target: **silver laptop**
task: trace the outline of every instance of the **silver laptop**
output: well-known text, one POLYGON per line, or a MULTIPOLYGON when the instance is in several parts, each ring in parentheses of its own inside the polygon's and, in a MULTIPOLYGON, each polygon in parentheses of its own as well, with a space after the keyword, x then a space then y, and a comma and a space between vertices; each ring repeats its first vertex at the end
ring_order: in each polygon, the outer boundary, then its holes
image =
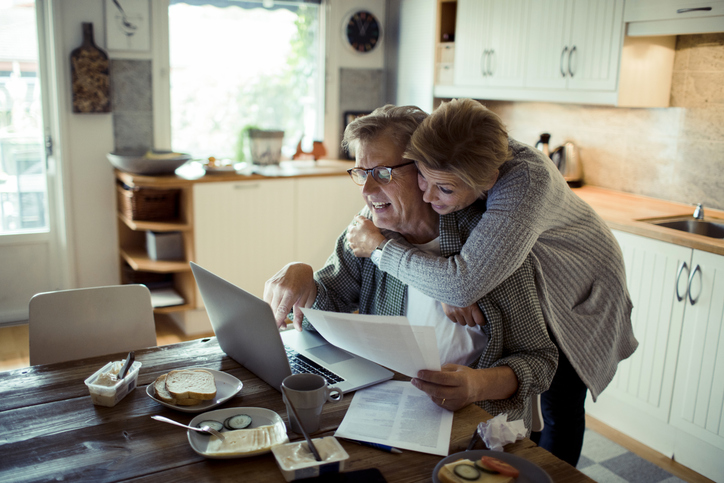
POLYGON ((393 373, 375 363, 331 345, 316 332, 305 331, 299 332, 293 329, 280 332, 277 328, 271 307, 264 301, 190 261, 191 267, 214 331, 221 348, 225 353, 280 392, 282 380, 293 373, 318 373, 324 376, 330 385, 336 386, 343 392, 354 391, 392 378, 393 373))

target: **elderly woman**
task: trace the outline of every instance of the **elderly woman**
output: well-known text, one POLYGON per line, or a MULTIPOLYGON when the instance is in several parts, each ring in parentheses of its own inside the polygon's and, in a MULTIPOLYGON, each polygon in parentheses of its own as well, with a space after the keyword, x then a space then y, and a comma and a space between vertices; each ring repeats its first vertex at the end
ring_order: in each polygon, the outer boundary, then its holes
POLYGON ((536 285, 548 329, 559 350, 559 365, 551 388, 541 396, 545 427, 538 444, 575 466, 580 454, 585 426, 584 404, 588 388, 595 399, 613 378, 618 362, 630 356, 637 347, 630 320, 632 306, 626 285, 623 258, 617 242, 603 220, 570 189, 551 161, 535 149, 509 138, 503 122, 490 110, 469 98, 445 102, 423 122, 413 135, 404 156, 417 162, 420 189, 424 192, 424 198, 439 215, 453 214, 479 199, 485 199, 486 211, 458 254, 445 258, 426 253, 403 241, 389 240, 368 220, 358 217, 358 225, 349 231, 348 238, 358 256, 371 257, 381 269, 425 294, 453 307, 445 308, 449 318, 461 324, 481 323, 485 317, 472 304, 512 274, 528 256, 533 256, 536 269, 536 285))
MULTIPOLYGON (((411 383, 428 394, 435 403, 449 410, 455 410, 475 402, 493 415, 507 412, 509 420, 524 419, 527 428, 531 427, 530 398, 546 390, 555 372, 557 351, 547 332, 534 282, 533 257, 525 257, 519 268, 475 304, 489 322, 483 326, 453 326, 447 320, 440 303, 379 270, 370 259, 356 257, 343 234, 337 240, 334 251, 323 268, 314 273, 309 264, 290 263, 266 283, 264 298, 276 313, 278 323, 283 323, 291 308, 295 309, 295 325, 301 330, 298 306, 309 306, 330 311, 385 315, 406 315, 411 324, 435 327, 442 371, 421 371, 411 383)), ((439 215, 421 198, 415 165, 402 156, 412 134, 427 114, 417 108, 385 106, 350 124, 345 131, 344 142, 355 144, 356 167, 349 170, 352 180, 361 187, 361 194, 368 208, 365 213, 390 236, 415 246, 426 253, 448 256, 457 252, 482 215, 481 203, 472 204, 454 215, 439 215)))

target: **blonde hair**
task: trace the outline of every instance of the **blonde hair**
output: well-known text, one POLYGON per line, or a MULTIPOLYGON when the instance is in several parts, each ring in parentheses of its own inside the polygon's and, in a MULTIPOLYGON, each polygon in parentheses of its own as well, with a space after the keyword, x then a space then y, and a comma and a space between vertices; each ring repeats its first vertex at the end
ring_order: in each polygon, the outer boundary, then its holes
POLYGON ((477 190, 490 185, 497 175, 497 171, 504 162, 512 158, 512 153, 509 147, 507 130, 499 116, 478 102, 471 99, 454 99, 441 105, 421 123, 412 136, 403 157, 413 160, 431 170, 442 171, 456 175, 468 186, 477 190))
POLYGON ((344 132, 342 147, 352 153, 358 143, 371 141, 385 134, 402 151, 406 148, 413 133, 428 116, 426 112, 415 106, 396 106, 389 104, 378 108, 369 114, 358 118, 348 124, 344 132))

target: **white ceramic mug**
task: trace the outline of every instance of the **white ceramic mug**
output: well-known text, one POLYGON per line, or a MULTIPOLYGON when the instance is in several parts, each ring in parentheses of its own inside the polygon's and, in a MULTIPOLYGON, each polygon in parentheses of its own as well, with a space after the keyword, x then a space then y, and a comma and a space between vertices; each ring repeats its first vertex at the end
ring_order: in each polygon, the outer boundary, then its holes
POLYGON ((322 409, 326 402, 337 402, 342 400, 344 394, 336 387, 328 386, 325 378, 319 375, 307 373, 290 375, 282 381, 283 390, 282 394, 286 407, 291 429, 298 434, 302 434, 299 424, 300 422, 308 434, 318 431, 320 427, 322 409), (297 421, 290 406, 291 401, 301 421, 297 421))

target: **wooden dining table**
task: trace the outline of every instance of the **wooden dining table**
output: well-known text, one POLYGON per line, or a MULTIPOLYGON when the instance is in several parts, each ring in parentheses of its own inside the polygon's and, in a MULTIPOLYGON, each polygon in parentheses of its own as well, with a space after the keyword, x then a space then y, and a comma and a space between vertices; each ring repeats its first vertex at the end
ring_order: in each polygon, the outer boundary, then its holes
MULTIPOLYGON (((226 372, 243 381, 242 391, 217 408, 260 407, 278 412, 289 428, 286 408, 279 393, 224 353, 214 337, 136 351, 135 358, 142 363, 136 388, 112 408, 93 405, 84 380, 110 361, 123 359, 126 354, 116 354, 61 363, 42 365, 0 372, 0 482, 69 481, 115 482, 131 480, 135 482, 206 481, 279 482, 285 481, 273 455, 268 453, 251 457, 230 459, 208 459, 193 451, 184 429, 152 420, 151 415, 161 415, 186 424, 197 414, 178 411, 161 405, 146 394, 146 387, 160 375, 174 369, 201 367, 226 372)), ((440 456, 405 450, 402 454, 393 454, 340 439, 349 456, 344 472, 377 467, 388 482, 429 482, 440 456)), ((506 446, 505 451, 529 460, 547 472, 555 482, 593 482, 587 476, 526 438, 506 446)), ((465 451, 477 424, 492 417, 481 408, 472 405, 455 412, 448 454, 465 451)), ((341 422, 353 396, 349 393, 340 403, 324 405, 321 428, 313 437, 332 435, 341 422)), ((304 438, 289 430, 290 441, 298 441, 304 438)), ((476 449, 484 449, 479 442, 476 449)))

